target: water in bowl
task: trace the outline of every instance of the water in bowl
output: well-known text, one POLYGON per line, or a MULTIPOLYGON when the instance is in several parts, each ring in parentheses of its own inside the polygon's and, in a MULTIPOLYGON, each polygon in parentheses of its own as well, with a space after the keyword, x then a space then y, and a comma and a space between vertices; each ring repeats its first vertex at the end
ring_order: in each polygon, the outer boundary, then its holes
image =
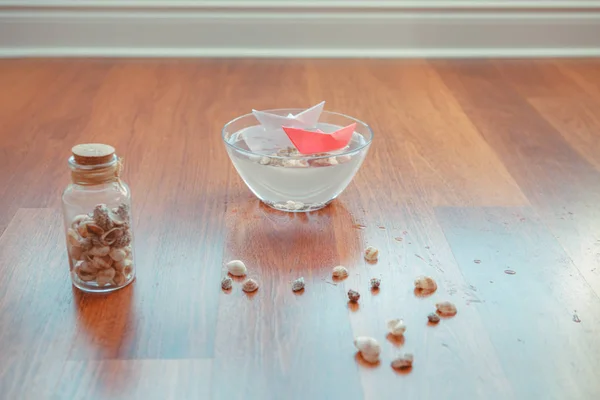
MULTIPOLYGON (((274 208, 287 211, 309 211, 322 208, 334 199, 347 187, 362 163, 367 151, 365 137, 355 131, 348 147, 335 152, 308 156, 299 154, 284 137, 279 134, 283 132, 266 131, 260 126, 251 126, 234 133, 229 137, 229 143, 242 151, 228 147, 229 154, 236 169, 247 185, 259 199, 274 208), (250 152, 245 138, 252 137, 254 152, 250 152), (262 143, 260 151, 256 151, 256 143, 262 143), (273 140, 274 136, 281 140, 273 140)), ((319 124, 318 128, 325 132, 330 132, 342 128, 328 124, 319 124)))

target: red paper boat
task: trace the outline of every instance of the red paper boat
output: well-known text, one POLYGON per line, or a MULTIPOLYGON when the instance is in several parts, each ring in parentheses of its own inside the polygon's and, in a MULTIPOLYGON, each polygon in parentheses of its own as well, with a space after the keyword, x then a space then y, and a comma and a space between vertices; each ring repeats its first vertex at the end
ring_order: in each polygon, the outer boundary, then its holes
POLYGON ((307 154, 324 153, 341 149, 347 146, 352 137, 356 124, 354 123, 331 133, 325 133, 320 130, 310 131, 298 128, 286 127, 282 127, 289 138, 300 153, 307 154))

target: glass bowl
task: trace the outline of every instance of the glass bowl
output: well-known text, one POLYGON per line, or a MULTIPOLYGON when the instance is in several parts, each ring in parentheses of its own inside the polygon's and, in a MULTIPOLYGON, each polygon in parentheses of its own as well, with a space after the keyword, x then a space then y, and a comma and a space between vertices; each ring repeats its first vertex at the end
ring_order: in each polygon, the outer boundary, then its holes
MULTIPOLYGON (((285 147, 272 141, 275 136, 280 138, 285 134, 280 127, 278 132, 269 131, 262 127, 252 113, 241 116, 227 123, 222 130, 222 137, 229 156, 236 170, 247 186, 262 202, 275 209, 290 212, 306 212, 321 209, 327 205, 344 191, 353 178, 365 159, 373 138, 373 132, 367 124, 359 120, 339 113, 323 111, 316 126, 312 128, 327 132, 331 132, 356 122, 352 139, 347 147, 336 152, 308 155, 299 154, 294 147, 285 147), (251 151, 246 142, 248 138, 263 140, 264 147, 258 150, 251 151)), ((283 109, 265 110, 270 113, 285 116, 291 114, 296 115, 304 109, 283 109)))

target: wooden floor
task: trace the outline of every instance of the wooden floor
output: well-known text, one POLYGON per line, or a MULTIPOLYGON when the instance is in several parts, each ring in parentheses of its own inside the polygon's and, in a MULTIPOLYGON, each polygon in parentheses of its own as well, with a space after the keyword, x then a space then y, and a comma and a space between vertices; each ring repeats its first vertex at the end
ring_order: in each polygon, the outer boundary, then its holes
POLYGON ((68 60, 12 60, 0 62, 0 398, 16 399, 599 399, 600 389, 600 60, 455 61, 315 60, 68 60), (372 125, 376 137, 366 161, 350 187, 327 209, 306 215, 293 216, 267 209, 252 196, 230 164, 219 133, 225 122, 254 108, 307 107, 325 99, 327 109, 352 115, 372 125), (133 190, 138 276, 132 286, 107 296, 85 295, 70 286, 60 211, 60 195, 69 178, 67 160, 71 146, 84 142, 103 142, 113 145, 125 159, 125 179, 133 190), (242 258, 261 285, 256 295, 245 295, 237 284, 229 294, 219 289, 224 261, 242 258), (376 337, 383 347, 381 364, 371 367, 358 358, 352 340, 356 334, 376 337), (456 302, 458 316, 429 327, 425 318, 439 300, 456 302), (422 273, 435 277, 440 289, 430 298, 413 294, 413 279, 422 273), (403 317, 408 327, 404 341, 386 339, 386 319, 403 317), (389 366, 396 351, 414 352, 414 368, 400 374, 389 366), (351 277, 336 285, 328 283, 333 265, 347 265, 351 277), (380 262, 369 266, 361 256, 367 244, 380 248, 380 262), (308 284, 303 294, 293 294, 288 281, 303 275, 308 284), (359 306, 349 308, 345 293, 351 287, 362 292, 359 306), (381 291, 370 293, 369 278, 382 277, 381 291))

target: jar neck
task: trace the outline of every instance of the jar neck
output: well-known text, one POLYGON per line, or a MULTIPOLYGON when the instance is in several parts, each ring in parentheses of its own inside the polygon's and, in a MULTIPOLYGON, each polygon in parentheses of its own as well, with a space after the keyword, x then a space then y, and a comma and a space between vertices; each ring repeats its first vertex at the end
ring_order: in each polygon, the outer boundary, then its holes
POLYGON ((113 182, 120 182, 120 175, 122 167, 121 159, 115 158, 106 164, 96 165, 82 165, 75 163, 74 159, 69 159, 69 163, 71 168, 71 179, 73 184, 84 186, 91 186, 100 185, 113 182))

